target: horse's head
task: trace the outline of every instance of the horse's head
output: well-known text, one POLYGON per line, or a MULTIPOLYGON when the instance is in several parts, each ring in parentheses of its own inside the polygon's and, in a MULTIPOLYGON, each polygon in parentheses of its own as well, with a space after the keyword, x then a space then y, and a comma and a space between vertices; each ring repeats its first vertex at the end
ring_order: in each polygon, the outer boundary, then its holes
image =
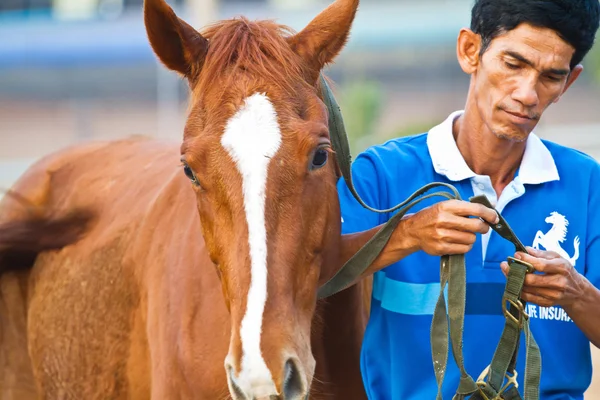
POLYGON ((556 225, 562 228, 568 226, 568 222, 564 216, 559 213, 555 211, 553 211, 545 220, 545 222, 554 225, 556 225))
POLYGON ((195 192, 206 243, 222 283, 222 289, 231 317, 232 332, 229 353, 225 360, 231 394, 236 399, 251 399, 278 395, 286 399, 301 399, 308 393, 316 364, 311 353, 311 322, 315 311, 321 268, 336 259, 340 234, 340 218, 336 187, 336 163, 331 155, 327 110, 320 98, 319 76, 324 65, 332 61, 345 45, 358 5, 358 0, 337 0, 298 34, 269 21, 251 22, 243 18, 221 22, 200 33, 177 17, 163 0, 145 0, 145 21, 150 42, 156 54, 167 67, 187 78, 192 92, 190 109, 181 149, 183 168, 195 192))

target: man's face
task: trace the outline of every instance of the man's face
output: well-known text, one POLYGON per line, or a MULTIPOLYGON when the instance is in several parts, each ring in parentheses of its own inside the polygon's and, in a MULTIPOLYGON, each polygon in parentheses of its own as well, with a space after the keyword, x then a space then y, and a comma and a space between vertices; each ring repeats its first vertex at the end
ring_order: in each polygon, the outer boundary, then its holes
POLYGON ((522 24, 516 28, 493 39, 474 70, 473 77, 474 100, 482 121, 493 134, 500 138, 513 141, 524 141, 537 124, 542 114, 551 103, 556 102, 580 72, 579 67, 576 71, 570 72, 570 63, 575 49, 559 37, 553 30, 522 24))

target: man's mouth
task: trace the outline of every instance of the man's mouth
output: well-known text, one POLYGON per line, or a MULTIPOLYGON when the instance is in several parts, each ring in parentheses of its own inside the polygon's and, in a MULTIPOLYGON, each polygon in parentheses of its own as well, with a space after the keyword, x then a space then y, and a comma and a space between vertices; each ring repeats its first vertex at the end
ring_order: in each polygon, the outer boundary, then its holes
POLYGON ((502 111, 504 111, 511 116, 515 118, 512 118, 520 122, 527 122, 535 120, 535 118, 526 114, 522 114, 522 113, 505 110, 502 111))

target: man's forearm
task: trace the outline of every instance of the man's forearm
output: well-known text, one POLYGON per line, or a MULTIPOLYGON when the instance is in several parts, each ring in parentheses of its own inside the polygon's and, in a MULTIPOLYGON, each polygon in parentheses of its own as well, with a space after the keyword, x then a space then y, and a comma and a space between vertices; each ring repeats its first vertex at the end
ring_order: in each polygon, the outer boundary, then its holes
MULTIPOLYGON (((402 226, 406 221, 402 220, 394 231, 390 239, 379 255, 360 277, 356 278, 356 282, 398 261, 416 251, 417 249, 410 239, 404 236, 402 226)), ((383 224, 369 230, 357 233, 348 234, 342 235, 339 261, 333 270, 331 270, 326 279, 330 279, 343 265, 363 247, 384 225, 383 224)))
POLYGON ((577 301, 570 305, 563 307, 569 316, 573 321, 586 336, 596 347, 600 348, 600 291, 589 282, 586 278, 582 276, 582 283, 583 289, 581 293, 581 297, 577 301))
MULTIPOLYGON (((488 232, 491 224, 498 223, 498 215, 496 211, 480 204, 456 200, 447 200, 425 208, 414 214, 406 214, 395 228, 387 244, 357 281, 378 271, 396 262, 417 251, 423 251, 429 255, 464 254, 471 249, 476 240, 476 234, 488 232)), ((326 281, 335 275, 345 263, 363 247, 385 225, 380 225, 369 230, 358 233, 342 235, 340 246, 336 249, 335 262, 328 262, 328 270, 322 272, 321 280, 326 281)))

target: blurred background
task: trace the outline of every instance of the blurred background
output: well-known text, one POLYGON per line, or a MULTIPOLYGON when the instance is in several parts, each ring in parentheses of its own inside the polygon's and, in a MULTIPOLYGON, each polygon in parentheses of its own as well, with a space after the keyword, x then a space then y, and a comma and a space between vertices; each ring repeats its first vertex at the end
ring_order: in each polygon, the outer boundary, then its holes
MULTIPOLYGON (((188 94, 185 82, 158 64, 148 44, 142 19, 142 0, 0 0, 0 188, 8 188, 33 161, 46 154, 81 141, 118 138, 139 134, 179 140, 182 135, 188 94)), ((463 107, 468 81, 458 66, 455 56, 455 42, 459 28, 469 25, 471 0, 363 0, 347 47, 327 73, 336 83, 337 98, 342 108, 354 155, 368 146, 398 136, 423 132, 444 119, 451 112, 463 107)), ((537 128, 538 135, 578 149, 600 158, 600 45, 586 58, 584 73, 558 104, 554 105, 537 128)), ((179 15, 197 28, 216 20, 242 15, 252 19, 263 18, 275 19, 297 30, 301 29, 328 4, 331 0, 169 0, 179 15)))

